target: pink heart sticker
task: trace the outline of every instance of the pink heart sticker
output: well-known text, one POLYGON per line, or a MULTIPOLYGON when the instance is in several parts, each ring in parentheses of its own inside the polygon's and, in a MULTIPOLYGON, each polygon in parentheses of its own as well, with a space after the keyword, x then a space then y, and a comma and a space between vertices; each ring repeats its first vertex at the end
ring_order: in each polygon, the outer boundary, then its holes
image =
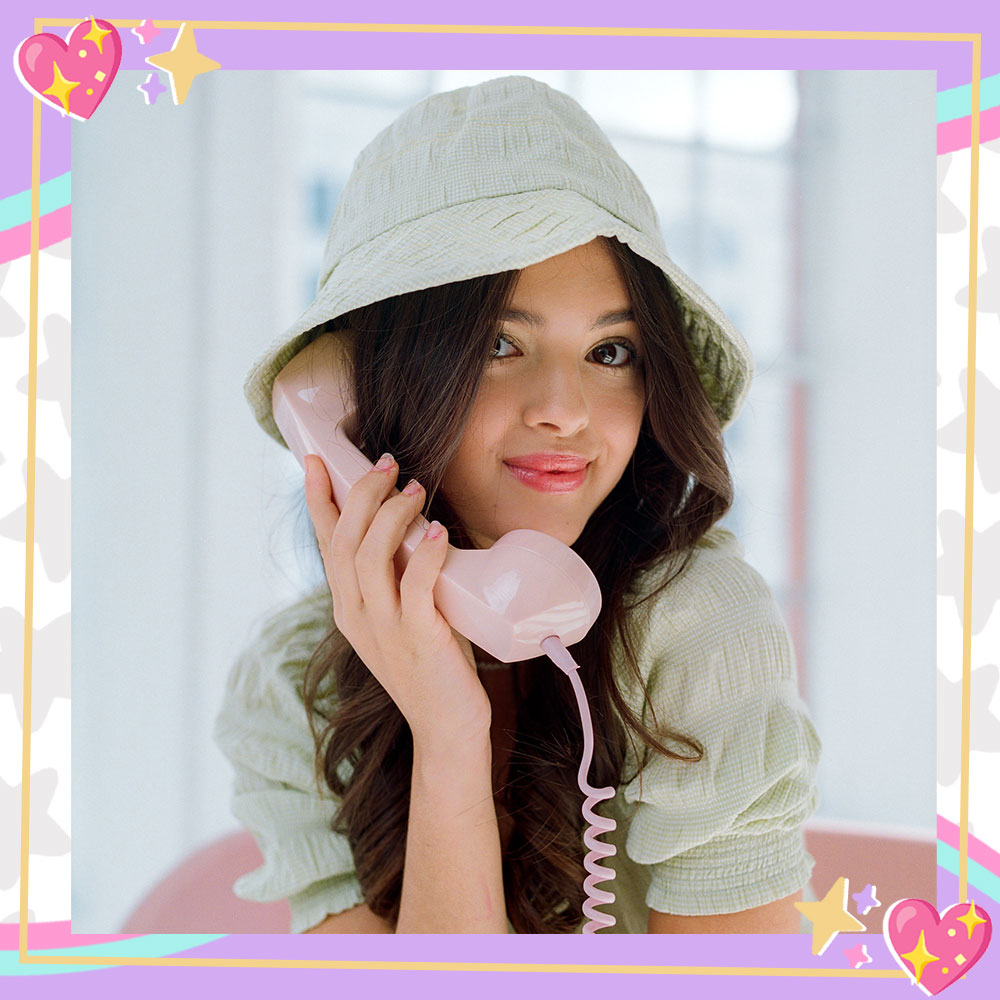
POLYGON ((15 51, 14 64, 18 77, 29 91, 61 112, 79 120, 88 120, 100 103, 115 77, 121 60, 122 50, 120 37, 115 27, 105 20, 90 18, 71 29, 65 42, 53 34, 41 33, 27 37, 15 51))
POLYGON ((953 904, 940 915, 935 907, 923 899, 910 899, 897 900, 886 912, 883 924, 883 936, 895 960, 926 995, 936 995, 968 972, 984 954, 991 938, 991 921, 987 912, 973 902, 953 904))

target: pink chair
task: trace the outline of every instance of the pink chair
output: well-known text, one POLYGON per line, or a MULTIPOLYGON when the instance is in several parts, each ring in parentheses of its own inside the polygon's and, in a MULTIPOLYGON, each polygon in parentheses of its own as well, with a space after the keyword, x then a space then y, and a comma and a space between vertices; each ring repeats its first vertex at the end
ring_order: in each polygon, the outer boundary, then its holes
POLYGON ((245 901, 233 895, 232 886, 238 877, 260 866, 263 859, 253 839, 248 833, 238 832, 219 839, 195 852, 159 882, 129 916, 122 930, 127 934, 193 933, 198 934, 289 933, 290 911, 287 902, 262 904, 245 901))
POLYGON ((849 879, 848 911, 864 923, 870 933, 881 933, 883 917, 889 905, 899 899, 910 897, 921 898, 936 904, 937 887, 936 837, 933 831, 923 834, 892 828, 837 821, 814 821, 806 826, 806 845, 816 862, 810 884, 817 898, 822 898, 838 878, 845 876, 849 879), (849 895, 860 892, 871 883, 882 906, 874 907, 865 917, 856 913, 856 905, 849 895))

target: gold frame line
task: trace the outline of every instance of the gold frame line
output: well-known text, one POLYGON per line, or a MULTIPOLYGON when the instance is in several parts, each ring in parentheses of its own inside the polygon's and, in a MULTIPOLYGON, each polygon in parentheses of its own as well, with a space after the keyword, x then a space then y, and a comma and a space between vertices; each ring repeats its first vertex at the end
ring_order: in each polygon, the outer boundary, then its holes
POLYGON ((966 447, 964 533, 963 630, 959 847, 959 903, 967 902, 968 843, 968 820, 970 785, 969 760, 971 736, 971 619, 973 588, 972 574, 974 529, 973 520, 976 358, 976 332, 978 269, 978 187, 979 166, 981 41, 977 39, 973 46, 973 58, 971 99, 973 107, 970 137, 971 171, 969 231, 968 344, 966 398, 966 447))
MULTIPOLYGON (((41 98, 33 98, 29 304, 29 351, 26 495, 24 657, 22 724, 22 771, 18 964, 117 966, 159 966, 388 970, 571 972, 631 974, 852 978, 910 978, 902 970, 827 969, 737 967, 372 961, 161 958, 28 954, 28 905, 31 697, 36 429, 41 143, 41 98)), ((178 28, 184 23, 199 29, 356 32, 361 33, 485 34, 627 37, 727 38, 797 40, 858 40, 972 42, 968 356, 967 369, 961 747, 959 869, 959 903, 967 900, 970 721, 971 701, 971 635, 976 336, 980 107, 981 33, 799 31, 722 29, 616 28, 405 24, 272 22, 157 21, 162 28, 178 28)), ((82 19, 34 18, 34 34, 46 27, 73 27, 82 19)), ((116 19, 110 22, 121 29, 138 26, 141 21, 116 19)))
POLYGON ((30 786, 31 680, 33 617, 34 511, 35 489, 37 370, 38 287, 39 275, 38 261, 40 238, 40 160, 41 100, 34 97, 32 120, 32 171, 29 298, 29 345, 26 495, 24 653, 24 672, 22 692, 22 766, 20 865, 19 918, 19 953, 26 953, 27 939, 29 840, 30 786))
POLYGON ((113 957, 58 955, 47 958, 44 953, 28 955, 28 964, 57 965, 199 967, 383 971, 425 971, 563 973, 583 973, 663 975, 705 975, 737 977, 908 979, 908 974, 901 970, 830 969, 826 968, 669 966, 625 964, 621 965, 591 965, 575 963, 436 962, 428 961, 382 960, 262 959, 113 957))
MULTIPOLYGON (((970 33, 828 31, 814 30, 644 28, 475 25, 330 22, 263 22, 203 21, 191 20, 156 20, 158 27, 175 29, 186 23, 191 29, 345 32, 358 33, 449 34, 496 34, 550 36, 603 37, 741 38, 783 40, 858 40, 975 42, 981 35, 970 33)), ((68 18, 46 19, 36 17, 36 23, 56 27, 72 27, 80 21, 68 18)), ((141 20, 114 19, 111 23, 124 28, 137 27, 141 20)))

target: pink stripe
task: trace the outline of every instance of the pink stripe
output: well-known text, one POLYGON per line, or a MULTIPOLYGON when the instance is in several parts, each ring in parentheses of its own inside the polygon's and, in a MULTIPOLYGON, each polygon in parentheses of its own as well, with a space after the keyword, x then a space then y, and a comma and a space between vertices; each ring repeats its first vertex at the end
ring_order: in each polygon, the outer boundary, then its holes
MULTIPOLYGON (((94 945, 130 939, 139 935, 71 935, 71 921, 61 922, 29 923, 28 943, 29 951, 94 945)), ((17 951, 19 946, 19 927, 17 923, 11 924, 0 924, 0 951, 17 951)))
MULTIPOLYGON (((937 125, 937 155, 971 147, 971 116, 964 117, 937 125)), ((980 112, 980 143, 1000 137, 1000 106, 980 112)))
MULTIPOLYGON (((39 221, 40 250, 61 241, 70 236, 71 205, 68 205, 42 216, 39 221)), ((30 254, 31 225, 30 221, 0 233, 0 264, 30 254)))
MULTIPOLYGON (((1000 875, 1000 854, 995 850, 974 836, 970 834, 968 838, 969 857, 994 874, 1000 875)), ((960 829, 957 825, 939 815, 937 819, 937 836, 940 841, 958 850, 960 829)))

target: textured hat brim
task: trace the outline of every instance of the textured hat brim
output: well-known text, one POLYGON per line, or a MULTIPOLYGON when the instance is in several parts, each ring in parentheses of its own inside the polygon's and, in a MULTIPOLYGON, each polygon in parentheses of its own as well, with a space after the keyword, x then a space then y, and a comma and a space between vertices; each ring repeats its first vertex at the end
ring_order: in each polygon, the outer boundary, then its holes
POLYGON ((260 426, 278 442, 285 444, 272 415, 272 385, 279 372, 303 346, 310 330, 349 311, 393 296, 481 276, 526 267, 585 244, 599 236, 615 237, 662 270, 677 289, 688 342, 709 400, 724 427, 733 420, 743 400, 753 375, 752 357, 745 341, 712 300, 668 256, 660 244, 575 191, 547 189, 461 203, 400 224, 346 253, 331 273, 322 276, 320 289, 313 303, 250 369, 243 390, 260 426))

